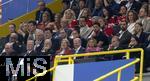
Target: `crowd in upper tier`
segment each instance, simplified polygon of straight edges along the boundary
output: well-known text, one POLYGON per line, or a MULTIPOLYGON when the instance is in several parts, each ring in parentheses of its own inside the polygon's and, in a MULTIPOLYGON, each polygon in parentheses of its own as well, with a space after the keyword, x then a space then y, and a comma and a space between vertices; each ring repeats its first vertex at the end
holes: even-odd
MULTIPOLYGON (((150 6, 147 0, 62 0, 62 5, 63 5, 62 9, 60 13, 55 13, 45 6, 45 3, 42 1, 38 2, 38 6, 39 8, 36 13, 36 17, 35 20, 28 20, 30 21, 20 23, 18 31, 16 30, 16 26, 13 22, 9 25, 9 29, 10 33, 6 37, 0 40, 5 41, 3 45, 3 49, 1 49, 1 56, 47 56, 45 55, 51 56, 51 61, 53 61, 55 55, 61 55, 76 54, 94 52, 99 52, 103 51, 116 50, 138 48, 143 48, 145 51, 145 67, 148 67, 150 65, 148 61, 150 57, 150 36, 149 38, 150 30, 150 6)), ((122 55, 116 56, 107 56, 96 58, 97 59, 109 60, 116 59, 120 59, 124 57, 123 53, 122 55)), ((132 57, 138 57, 133 55, 132 57)))

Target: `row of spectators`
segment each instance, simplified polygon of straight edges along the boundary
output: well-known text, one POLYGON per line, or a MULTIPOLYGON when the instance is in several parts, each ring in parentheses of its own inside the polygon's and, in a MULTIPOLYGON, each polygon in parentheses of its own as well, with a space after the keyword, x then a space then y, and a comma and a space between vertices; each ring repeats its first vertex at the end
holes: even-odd
MULTIPOLYGON (((150 57, 149 53, 150 49, 150 37, 149 39, 150 26, 149 7, 147 0, 138 0, 140 1, 132 0, 116 2, 118 0, 71 0, 73 1, 66 0, 62 0, 63 7, 61 13, 54 14, 50 9, 46 8, 45 3, 40 1, 38 4, 39 8, 36 14, 36 19, 31 21, 21 23, 18 30, 16 30, 16 25, 12 23, 9 26, 10 34, 5 38, 6 42, 2 51, 1 56, 44 56, 48 55, 52 57, 51 60, 52 62, 55 55, 59 55, 78 54, 83 53, 96 52, 114 50, 118 50, 132 48, 145 48, 145 53, 146 67, 149 66, 148 60, 150 57)), ((123 58, 123 55, 119 56, 112 56, 102 59, 118 59, 123 58)), ((135 57, 137 56, 132 56, 135 57)))

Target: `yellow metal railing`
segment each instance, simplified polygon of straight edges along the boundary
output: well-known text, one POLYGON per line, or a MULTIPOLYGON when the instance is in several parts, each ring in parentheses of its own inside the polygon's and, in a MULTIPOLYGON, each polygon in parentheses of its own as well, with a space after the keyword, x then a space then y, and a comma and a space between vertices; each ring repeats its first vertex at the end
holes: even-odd
MULTIPOLYGON (((54 65, 51 71, 53 71, 53 81, 54 81, 55 73, 56 72, 54 72, 56 67, 57 67, 59 63, 63 63, 74 64, 74 58, 77 57, 84 57, 91 56, 106 55, 117 54, 121 53, 125 53, 126 55, 126 59, 130 59, 130 54, 133 54, 130 52, 141 52, 136 54, 140 54, 140 59, 136 59, 136 63, 138 61, 140 61, 140 70, 139 77, 135 77, 132 81, 137 81, 135 80, 142 81, 143 69, 143 63, 144 53, 143 49, 139 48, 135 48, 137 49, 128 49, 122 50, 108 51, 97 52, 89 53, 80 54, 66 55, 60 55, 62 56, 58 55, 56 56, 54 60, 54 65)), ((121 76, 121 73, 122 67, 119 67, 121 68, 115 69, 118 71, 118 69, 119 69, 119 73, 118 77, 122 77, 121 76)), ((38 78, 34 76, 34 77, 31 78, 25 81, 29 81, 33 79, 38 78)), ((128 66, 133 65, 135 64, 135 60, 134 63, 130 64, 131 65, 127 64, 128 66)), ((126 66, 127 68, 126 64, 125 66, 122 66, 125 67, 126 66)), ((48 72, 51 70, 46 71, 48 72)), ((108 74, 104 75, 105 76, 108 74)), ((119 81, 119 78, 118 79, 118 81, 119 81)), ((114 71, 116 72, 115 70, 114 71)))
POLYGON ((138 81, 139 79, 139 77, 133 77, 135 78, 130 81, 138 81))

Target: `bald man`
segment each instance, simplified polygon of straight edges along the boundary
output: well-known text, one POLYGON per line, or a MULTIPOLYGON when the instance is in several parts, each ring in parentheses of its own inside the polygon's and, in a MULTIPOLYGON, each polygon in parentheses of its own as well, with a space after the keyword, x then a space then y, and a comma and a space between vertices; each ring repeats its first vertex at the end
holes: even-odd
POLYGON ((13 48, 13 43, 6 43, 3 51, 1 55, 2 56, 16 56, 17 54, 17 52, 16 54, 13 48))

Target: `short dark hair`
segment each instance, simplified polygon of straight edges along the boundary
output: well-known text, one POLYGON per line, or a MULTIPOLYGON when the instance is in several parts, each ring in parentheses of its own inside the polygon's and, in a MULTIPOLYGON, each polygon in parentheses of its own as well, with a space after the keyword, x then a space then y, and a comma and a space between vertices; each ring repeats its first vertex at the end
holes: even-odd
POLYGON ((96 22, 92 25, 96 25, 100 26, 101 25, 97 22, 96 22))
POLYGON ((13 25, 16 30, 16 24, 12 23, 9 24, 12 25, 13 25))
POLYGON ((32 20, 27 23, 30 24, 30 23, 34 25, 35 26, 38 24, 34 21, 32 20))
POLYGON ((50 31, 52 34, 52 30, 49 29, 51 28, 45 28, 44 33, 46 31, 50 31))

